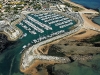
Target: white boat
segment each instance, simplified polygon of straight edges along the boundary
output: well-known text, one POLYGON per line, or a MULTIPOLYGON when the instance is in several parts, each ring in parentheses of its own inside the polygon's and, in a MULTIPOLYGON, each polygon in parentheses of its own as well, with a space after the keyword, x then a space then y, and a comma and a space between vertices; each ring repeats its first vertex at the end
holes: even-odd
POLYGON ((30 31, 32 29, 30 28, 26 29, 30 31))
POLYGON ((27 35, 27 33, 26 33, 22 36, 26 37, 27 35))
POLYGON ((28 46, 32 44, 28 43, 28 46))
POLYGON ((25 45, 21 48, 25 49, 26 47, 26 45, 25 45))
POLYGON ((36 32, 34 31, 28 31, 32 34, 36 34, 36 32))
POLYGON ((22 38, 27 36, 27 33, 23 34, 20 38, 21 40, 22 38))

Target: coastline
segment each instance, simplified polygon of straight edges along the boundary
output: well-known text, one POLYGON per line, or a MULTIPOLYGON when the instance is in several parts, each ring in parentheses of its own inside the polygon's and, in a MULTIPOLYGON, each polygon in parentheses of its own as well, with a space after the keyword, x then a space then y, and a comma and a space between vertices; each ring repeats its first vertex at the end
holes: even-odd
POLYGON ((18 37, 17 35, 17 38, 11 39, 9 35, 8 34, 4 32, 0 32, 2 34, 6 35, 9 42, 10 41, 15 41, 23 34, 22 30, 21 30, 16 26, 19 22, 20 24, 20 20, 21 22, 25 17, 25 16, 21 14, 21 18, 18 19, 12 22, 11 21, 11 26, 17 29, 19 32, 20 33, 18 37))
POLYGON ((100 29, 100 26, 99 25, 94 23, 93 21, 92 23, 92 20, 87 18, 87 17, 83 12, 81 15, 84 21, 84 26, 94 27, 100 29))
MULTIPOLYGON (((33 52, 35 49, 38 49, 38 47, 39 47, 42 45, 52 42, 53 41, 61 39, 64 37, 74 34, 76 32, 81 29, 80 28, 82 27, 83 24, 83 21, 78 13, 76 17, 78 17, 77 21, 79 22, 76 24, 77 27, 74 29, 68 32, 62 34, 64 34, 58 35, 56 37, 52 37, 53 38, 48 39, 37 44, 32 46, 34 49, 31 50, 33 52)), ((76 19, 76 18, 72 17, 72 15, 66 15, 66 16, 70 16, 70 18, 76 19)), ((25 53, 27 53, 25 50, 24 55, 26 58, 25 53)), ((23 62, 19 63, 23 65, 23 62)), ((23 56, 22 57, 23 58, 23 56)), ((28 51, 28 50, 27 51, 28 51)), ((30 51, 30 50, 29 50, 30 51)), ((30 66, 30 65, 29 65, 30 66)), ((30 67, 29 68, 30 68, 30 67)))
POLYGON ((75 6, 79 7, 83 9, 84 10, 78 12, 82 13, 97 13, 98 15, 98 12, 94 10, 85 8, 85 7, 79 4, 77 4, 73 2, 70 0, 63 0, 63 2, 66 2, 72 4, 74 6, 75 6))
MULTIPOLYGON (((78 12, 80 13, 82 18, 83 18, 84 22, 83 28, 82 28, 77 32, 73 34, 66 36, 63 38, 57 40, 44 45, 43 44, 41 48, 41 46, 36 49, 42 50, 45 45, 46 45, 50 46, 51 44, 59 43, 59 41, 67 38, 67 39, 71 37, 71 38, 75 37, 75 39, 80 40, 80 39, 89 38, 95 35, 100 34, 98 32, 91 29, 90 30, 91 26, 93 29, 93 27, 99 29, 100 31, 100 26, 99 26, 91 21, 91 20, 88 19, 84 13, 97 13, 97 14, 99 13, 93 10, 89 10, 85 8, 82 6, 85 10, 83 11, 78 12), (76 34, 81 32, 85 30, 86 32, 87 33, 80 35, 76 35, 76 34), (54 42, 55 43, 53 43, 53 42, 54 42)), ((25 71, 21 70, 21 67, 20 69, 21 71, 25 73, 26 73, 26 69, 25 71)), ((45 54, 46 54, 49 52, 47 51, 45 54)), ((34 65, 34 64, 35 63, 31 64, 34 65)), ((29 69, 31 69, 30 67, 29 69)), ((70 3, 71 3, 71 2, 70 1, 70 3)), ((77 4, 76 3, 76 5, 77 5, 77 4)), ((22 62, 21 61, 21 63, 22 63, 22 62)), ((35 68, 35 67, 34 66, 34 68, 35 68)))
MULTIPOLYGON (((64 0, 62 1, 67 2, 73 5, 83 8, 85 10, 79 11, 79 12, 84 21, 84 24, 82 29, 76 33, 74 34, 80 33, 83 29, 88 33, 86 33, 82 35, 79 35, 75 36, 77 35, 74 36, 77 40, 78 38, 83 39, 89 37, 95 36, 95 35, 99 34, 99 33, 89 28, 95 28, 100 30, 100 26, 92 21, 92 20, 87 18, 86 14, 90 13, 95 14, 99 15, 98 14, 100 13, 96 11, 91 9, 88 9, 83 6, 79 4, 77 4, 73 2, 70 0, 64 0), (91 34, 92 34, 92 35, 91 36, 91 34)), ((95 17, 94 15, 93 17, 95 17)))
POLYGON ((14 41, 18 39, 23 33, 22 30, 19 29, 16 25, 22 21, 22 20, 26 18, 25 17, 22 13, 21 16, 22 17, 12 22, 11 25, 15 27, 17 30, 18 28, 18 30, 20 34, 17 39, 14 39, 14 41))
POLYGON ((99 19, 100 17, 100 15, 93 17, 92 21, 95 23, 100 25, 100 22, 99 21, 100 19, 97 20, 98 17, 99 19), (96 19, 96 20, 95 20, 95 19, 96 19))
MULTIPOLYGON (((1 50, 0 59, 1 63, 0 64, 0 75, 50 75, 63 75, 61 74, 68 75, 81 75, 82 73, 88 75, 98 75, 100 64, 99 66, 100 60, 100 25, 97 24, 92 21, 92 17, 93 19, 99 13, 95 10, 90 9, 86 8, 79 3, 78 5, 83 6, 84 10, 80 8, 69 3, 65 3, 65 11, 62 12, 55 6, 57 5, 63 7, 64 7, 63 3, 56 1, 52 3, 51 1, 44 1, 47 3, 43 3, 38 1, 36 5, 33 4, 37 2, 35 1, 25 2, 25 4, 23 3, 20 7, 20 4, 15 4, 9 5, 9 2, 4 1, 2 2, 3 6, 6 6, 6 2, 8 8, 9 6, 11 7, 10 12, 12 11, 12 13, 7 12, 3 11, 5 12, 1 16, 1 18, 4 14, 4 18, 6 18, 9 22, 11 18, 11 23, 7 27, 2 24, 0 28, 5 27, 5 30, 1 29, 1 33, 0 31, 1 37, 0 41, 1 43, 1 48, 5 47, 5 48, 2 52, 1 50), (63 21, 62 19, 66 19, 64 18, 60 19, 57 24, 50 24, 54 22, 53 21, 57 22, 56 18, 52 18, 55 17, 53 16, 52 15, 50 19, 44 20, 47 18, 44 18, 48 12, 51 11, 50 13, 55 15, 56 16, 56 12, 58 15, 58 20, 59 18, 60 16, 63 17, 69 18, 68 21, 67 20, 63 21), (63 29, 63 26, 67 26, 67 22, 75 19, 73 22, 73 25, 71 25, 65 28, 65 27, 63 29), (41 5, 42 9, 35 11, 34 8, 35 5, 37 9, 39 3, 41 3, 41 5), (52 28, 52 30, 46 30, 45 27, 42 27, 44 23, 47 26, 52 28), (67 64, 67 59, 64 64, 64 61, 61 60, 64 60, 68 58, 70 60, 67 64), (45 11, 45 6, 49 8, 48 5, 50 6, 50 10, 46 9, 45 11), (63 12, 64 12, 65 16, 59 15, 60 11, 63 15, 63 12), (65 31, 63 33, 59 34, 60 30, 61 30, 65 31), (71 18, 65 15, 72 15, 73 18, 71 18), (38 24, 37 25, 38 21, 41 22, 42 23, 38 24), (72 9, 73 12, 69 12, 72 11, 68 9, 72 9), (37 29, 40 28, 41 30, 34 30, 37 29), (23 9, 19 9, 23 7, 25 8, 23 9), (82 15, 79 18, 78 15, 82 15), (33 22, 35 18, 37 20, 33 22), (83 18, 84 22, 81 20, 83 18), (42 29, 44 31, 42 34, 42 29), (68 4, 68 8, 67 9, 67 4, 68 4), (18 7, 18 10, 15 9, 18 7), (55 12, 55 13, 52 13, 52 11, 55 12), (39 15, 43 15, 43 17, 41 16, 39 15), (48 20, 52 19, 52 21, 48 20), (76 20, 80 19, 80 21, 76 20), (6 40, 8 40, 7 44, 6 40), (66 35, 63 37, 61 36, 66 35), (18 13, 15 12, 19 11, 18 12, 18 13), (57 13, 58 10, 59 13, 57 13), (74 12, 75 10, 76 14, 74 12), (28 17, 31 16, 31 18, 28 17), (3 36, 6 35, 6 37, 3 36), (59 61, 59 63, 56 62, 59 61), (84 23, 86 24, 81 24, 84 23), (60 60, 55 60, 58 59, 60 60)), ((87 0, 82 1, 85 2, 93 7, 96 7, 92 5, 91 5, 92 1, 88 1, 90 2, 89 4, 87 0)), ((69 1, 77 1, 75 0, 66 0, 69 1)), ((5 9, 6 7, 5 7, 1 10, 5 9)))

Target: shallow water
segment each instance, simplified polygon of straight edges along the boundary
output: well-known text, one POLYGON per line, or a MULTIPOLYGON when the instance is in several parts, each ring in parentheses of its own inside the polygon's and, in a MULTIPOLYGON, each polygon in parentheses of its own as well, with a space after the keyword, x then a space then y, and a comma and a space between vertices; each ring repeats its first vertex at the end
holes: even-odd
POLYGON ((98 24, 99 26, 100 24, 100 16, 97 16, 93 18, 93 22, 98 24))
MULTIPOLYGON (((17 23, 17 27, 18 27, 24 32, 22 33, 27 33, 27 36, 22 38, 22 39, 17 40, 17 43, 11 46, 4 51, 0 56, 0 75, 25 75, 19 71, 19 67, 21 54, 19 53, 24 49, 22 48, 24 45, 28 45, 26 44, 31 43, 32 40, 35 39, 39 38, 39 36, 47 35, 53 33, 51 32, 53 31, 45 31, 44 33, 40 33, 36 32, 39 33, 37 35, 33 35, 31 34, 23 28, 18 24, 17 23)), ((65 28, 62 29, 66 31, 66 32, 69 31, 69 28, 77 23, 74 21, 73 22, 74 24, 65 28)), ((57 32, 55 31, 61 30, 59 28, 55 28, 54 26, 51 27, 55 30, 53 32, 57 32)), ((22 22, 25 26, 25 22, 24 24, 22 20, 22 22)), ((34 17, 33 15, 32 17, 34 17)))
MULTIPOLYGON (((82 61, 81 62, 77 61, 67 64, 60 64, 59 66, 59 64, 54 66, 54 70, 56 71, 57 70, 62 70, 66 73, 70 73, 67 75, 100 75, 100 63, 99 65, 100 61, 100 55, 96 55, 98 56, 94 56, 96 57, 92 59, 94 60, 89 60, 88 62, 82 61), (99 58, 98 59, 98 57, 99 57, 99 58)), ((64 73, 64 75, 65 75, 65 74, 64 73)))

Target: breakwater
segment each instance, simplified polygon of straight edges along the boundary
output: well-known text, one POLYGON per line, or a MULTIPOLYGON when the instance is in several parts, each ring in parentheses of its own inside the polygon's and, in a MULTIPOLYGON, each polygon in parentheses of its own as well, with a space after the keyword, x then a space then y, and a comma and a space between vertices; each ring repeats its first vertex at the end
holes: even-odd
MULTIPOLYGON (((29 54, 32 53, 32 55, 30 56, 32 56, 36 55, 34 51, 37 50, 38 47, 42 45, 50 42, 64 37, 72 34, 80 30, 80 29, 83 25, 84 22, 83 21, 80 15, 78 14, 80 13, 70 13, 72 14, 68 13, 67 14, 67 15, 65 14, 67 13, 62 13, 58 12, 56 13, 63 14, 65 16, 66 15, 67 16, 71 18, 76 20, 77 18, 77 21, 76 28, 68 32, 66 32, 62 34, 56 36, 45 40, 36 44, 31 47, 31 50, 30 48, 24 52, 22 58, 23 60, 21 62, 21 67, 24 67, 25 70, 26 66, 25 64, 27 63, 25 63, 26 59, 25 58, 31 55, 29 54), (27 54, 27 52, 28 52, 28 53, 27 54)), ((26 65, 29 66, 31 65, 29 64, 26 65)), ((32 59, 30 62, 33 61, 32 59)), ((47 58, 48 58, 48 57, 47 56, 47 58)), ((29 68, 30 67, 28 67, 28 68, 29 68)))

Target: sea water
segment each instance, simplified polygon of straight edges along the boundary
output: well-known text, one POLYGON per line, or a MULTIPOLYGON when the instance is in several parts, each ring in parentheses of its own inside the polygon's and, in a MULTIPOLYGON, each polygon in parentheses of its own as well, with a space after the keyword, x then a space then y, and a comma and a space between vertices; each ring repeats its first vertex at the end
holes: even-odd
POLYGON ((93 22, 98 24, 99 26, 100 24, 100 16, 97 16, 92 19, 93 22))
MULTIPOLYGON (((40 37, 38 36, 43 36, 44 35, 45 36, 52 33, 53 32, 55 32, 61 29, 58 27, 53 26, 55 25, 51 25, 53 29, 51 32, 50 30, 48 31, 43 30, 46 32, 42 33, 38 33, 38 31, 36 35, 33 35, 31 34, 20 25, 18 23, 16 26, 24 32, 22 33, 27 33, 27 36, 22 38, 23 39, 18 39, 16 43, 17 44, 12 45, 8 48, 4 51, 6 52, 3 52, 0 56, 0 75, 23 75, 25 74, 21 73, 19 69, 20 63, 21 54, 19 53, 24 49, 22 48, 25 44, 26 45, 32 41, 34 39, 36 39, 40 37)), ((73 21, 73 25, 68 26, 68 27, 62 29, 65 30, 67 32, 68 32, 70 27, 76 24, 76 23, 73 19, 72 23, 73 21)), ((22 20, 21 22, 25 25, 25 22, 24 24, 22 20)), ((33 15, 32 17, 34 17, 33 15)), ((38 19, 37 17, 36 19, 38 19)), ((26 19, 27 21, 27 18, 26 19)))
MULTIPOLYGON (((73 2, 80 4, 89 9, 93 9, 100 12, 100 0, 70 0, 73 2)), ((99 26, 100 24, 100 15, 98 16, 93 18, 93 22, 98 24, 99 26)))
POLYGON ((71 0, 71 1, 82 5, 86 7, 86 8, 93 9, 100 9, 100 0, 71 0))
MULTIPOLYGON (((100 56, 96 57, 94 57, 96 58, 84 64, 88 64, 90 66, 80 65, 79 66, 79 62, 75 62, 71 64, 69 64, 70 68, 67 70, 66 68, 66 71, 70 70, 69 73, 69 75, 100 75, 100 63, 99 65, 100 61, 100 58, 97 58, 100 57, 100 56), (92 65, 96 65, 93 69, 92 65)), ((93 9, 100 12, 100 0, 71 0, 71 1, 79 4, 84 6, 85 7, 89 9, 93 9)), ((100 24, 100 16, 97 16, 93 18, 93 22, 98 24, 99 26, 100 24)), ((64 66, 65 66, 65 65, 64 64, 64 66)), ((67 66, 67 65, 66 64, 66 66, 67 66)))

